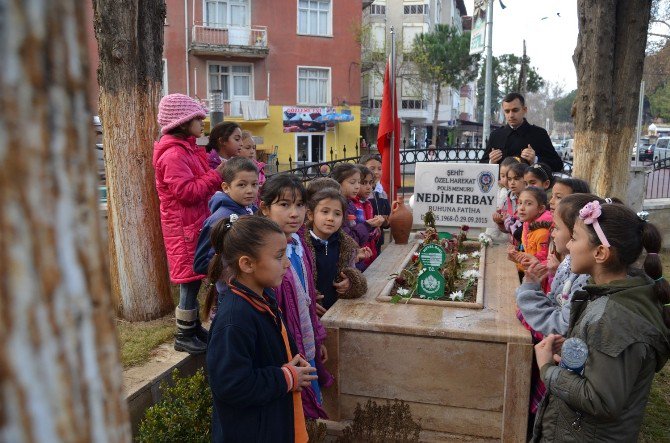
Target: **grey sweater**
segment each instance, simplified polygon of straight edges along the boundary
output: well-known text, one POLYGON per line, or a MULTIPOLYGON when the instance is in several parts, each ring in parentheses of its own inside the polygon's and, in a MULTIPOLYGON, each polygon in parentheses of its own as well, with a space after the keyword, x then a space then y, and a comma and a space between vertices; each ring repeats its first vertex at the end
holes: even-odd
POLYGON ((516 293, 517 304, 527 323, 536 331, 546 336, 552 333, 563 335, 567 333, 570 317, 570 301, 574 292, 584 287, 591 276, 584 274, 575 274, 570 271, 570 256, 568 255, 560 264, 553 279, 549 294, 544 294, 539 283, 523 283, 517 288, 516 293))

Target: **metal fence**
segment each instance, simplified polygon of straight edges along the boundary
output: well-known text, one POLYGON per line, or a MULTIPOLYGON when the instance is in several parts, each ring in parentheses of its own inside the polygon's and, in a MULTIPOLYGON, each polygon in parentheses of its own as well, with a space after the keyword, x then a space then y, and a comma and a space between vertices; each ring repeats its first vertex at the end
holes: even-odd
POLYGON ((646 199, 653 199, 670 198, 670 157, 653 162, 647 174, 646 199))
MULTIPOLYGON (((465 148, 455 146, 451 147, 447 146, 431 150, 424 148, 401 148, 400 153, 401 179, 400 193, 413 193, 415 166, 419 162, 443 162, 478 163, 483 156, 484 150, 480 148, 465 148)), ((294 161, 290 156, 287 163, 280 163, 278 159, 271 165, 266 166, 266 174, 271 175, 278 172, 297 174, 303 182, 319 177, 329 176, 335 166, 341 163, 358 163, 361 156, 358 145, 355 145, 355 156, 346 157, 346 146, 343 150, 343 158, 335 159, 332 147, 330 151, 330 161, 320 162, 294 161)), ((572 172, 572 163, 565 161, 562 175, 570 176, 572 172)))

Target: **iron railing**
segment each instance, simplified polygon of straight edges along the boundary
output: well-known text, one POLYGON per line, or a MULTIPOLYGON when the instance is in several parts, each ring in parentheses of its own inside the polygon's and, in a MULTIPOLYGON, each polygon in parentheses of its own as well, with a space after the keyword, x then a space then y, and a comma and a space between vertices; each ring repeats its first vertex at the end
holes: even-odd
POLYGON ((645 199, 653 199, 670 198, 670 157, 660 160, 654 161, 648 171, 646 192, 645 199))

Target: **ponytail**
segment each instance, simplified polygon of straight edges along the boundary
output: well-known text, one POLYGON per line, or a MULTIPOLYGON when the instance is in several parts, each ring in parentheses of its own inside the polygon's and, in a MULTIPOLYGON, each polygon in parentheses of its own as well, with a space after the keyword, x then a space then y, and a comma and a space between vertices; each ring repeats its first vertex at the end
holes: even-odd
POLYGON ((662 238, 658 229, 652 224, 642 220, 642 242, 643 246, 647 252, 643 267, 645 272, 650 278, 654 280, 654 293, 661 304, 663 317, 666 326, 670 327, 670 285, 663 275, 663 268, 659 254, 662 243, 662 238))
POLYGON ((220 281, 227 281, 236 277, 239 272, 238 263, 239 258, 244 255, 258 258, 260 249, 264 246, 267 234, 274 233, 285 235, 277 224, 268 218, 248 215, 242 216, 232 214, 229 218, 225 218, 216 223, 211 232, 211 244, 215 253, 209 265, 207 278, 209 287, 203 306, 203 317, 209 317, 210 311, 216 304, 218 294, 216 283, 220 281))

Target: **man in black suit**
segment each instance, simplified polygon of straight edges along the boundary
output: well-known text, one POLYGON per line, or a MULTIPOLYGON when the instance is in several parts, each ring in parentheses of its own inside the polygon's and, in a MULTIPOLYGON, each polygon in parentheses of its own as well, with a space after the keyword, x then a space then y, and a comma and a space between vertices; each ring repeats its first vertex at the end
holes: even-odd
POLYGON ((525 118, 527 111, 524 98, 521 94, 512 92, 504 97, 502 107, 507 124, 491 133, 481 163, 499 163, 504 158, 510 156, 520 157, 529 164, 541 162, 551 167, 554 172, 561 172, 563 168, 563 162, 553 146, 546 130, 542 128, 528 123, 525 118))

